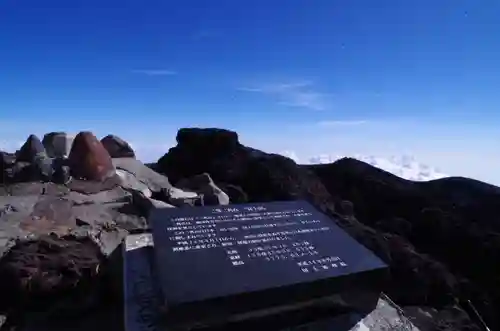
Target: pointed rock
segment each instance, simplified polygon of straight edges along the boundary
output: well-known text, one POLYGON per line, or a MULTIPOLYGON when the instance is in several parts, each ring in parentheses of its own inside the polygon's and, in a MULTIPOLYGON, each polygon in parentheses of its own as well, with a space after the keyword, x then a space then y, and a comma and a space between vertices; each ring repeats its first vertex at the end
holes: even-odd
POLYGON ((68 158, 68 162, 70 167, 72 176, 79 178, 96 181, 102 181, 114 175, 115 171, 110 155, 99 140, 90 132, 80 132, 75 138, 68 158))
POLYGON ((37 136, 32 134, 28 138, 17 153, 16 161, 21 162, 32 162, 38 154, 39 155, 45 154, 45 148, 40 140, 37 136))
POLYGON ((131 146, 125 141, 119 137, 114 135, 108 135, 101 140, 101 142, 112 158, 135 158, 135 154, 131 146))
POLYGON ((73 137, 68 135, 64 132, 52 132, 44 135, 42 142, 46 150, 49 157, 67 157, 70 151, 73 139, 73 137))

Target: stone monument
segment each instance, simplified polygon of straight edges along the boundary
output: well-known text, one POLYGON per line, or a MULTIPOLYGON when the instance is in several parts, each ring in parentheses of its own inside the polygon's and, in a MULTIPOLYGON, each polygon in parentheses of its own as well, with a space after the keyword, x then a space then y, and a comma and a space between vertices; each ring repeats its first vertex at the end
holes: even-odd
POLYGON ((215 330, 257 328, 275 330, 307 323, 324 316, 332 316, 354 311, 362 315, 367 315, 376 307, 386 276, 387 267, 380 259, 338 227, 335 222, 304 201, 278 202, 207 207, 156 209, 149 215, 154 249, 150 258, 156 286, 156 297, 159 305, 157 322, 172 330, 205 329, 215 330))

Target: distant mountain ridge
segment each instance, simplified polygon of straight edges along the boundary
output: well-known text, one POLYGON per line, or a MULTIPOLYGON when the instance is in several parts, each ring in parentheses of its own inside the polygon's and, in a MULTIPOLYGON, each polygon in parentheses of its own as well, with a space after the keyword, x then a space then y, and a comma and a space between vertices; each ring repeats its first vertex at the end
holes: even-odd
MULTIPOLYGON (((425 181, 449 177, 449 175, 444 173, 437 169, 428 165, 418 162, 415 157, 406 155, 400 156, 393 156, 387 158, 369 155, 361 155, 357 154, 351 157, 362 161, 384 170, 405 179, 417 181, 425 181)), ((344 157, 337 155, 330 155, 325 154, 310 158, 306 164, 322 164, 334 162, 344 157)))

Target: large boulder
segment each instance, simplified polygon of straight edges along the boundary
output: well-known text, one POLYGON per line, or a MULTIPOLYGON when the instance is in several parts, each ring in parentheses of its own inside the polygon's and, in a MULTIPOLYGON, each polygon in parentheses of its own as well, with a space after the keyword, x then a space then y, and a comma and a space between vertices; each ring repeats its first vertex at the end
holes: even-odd
POLYGON ((121 186, 142 191, 147 187, 150 191, 158 193, 164 190, 168 190, 172 188, 169 178, 153 170, 145 165, 140 161, 134 158, 113 158, 112 161, 117 170, 117 172, 121 180, 121 186))
POLYGON ((115 175, 115 170, 110 155, 99 140, 90 132, 80 132, 75 138, 68 158, 68 162, 70 167, 72 176, 77 178, 100 182, 115 175))
POLYGON ((62 157, 67 157, 70 151, 74 137, 71 136, 64 132, 51 132, 44 135, 42 142, 45 147, 48 156, 53 158, 62 157))
POLYGON ((108 135, 102 139, 101 138, 101 142, 112 158, 135 158, 135 153, 130 145, 126 141, 115 135, 108 135))
POLYGON ((17 152, 16 161, 21 162, 33 162, 36 156, 46 153, 45 149, 42 143, 39 138, 35 134, 31 134, 26 141, 17 152))

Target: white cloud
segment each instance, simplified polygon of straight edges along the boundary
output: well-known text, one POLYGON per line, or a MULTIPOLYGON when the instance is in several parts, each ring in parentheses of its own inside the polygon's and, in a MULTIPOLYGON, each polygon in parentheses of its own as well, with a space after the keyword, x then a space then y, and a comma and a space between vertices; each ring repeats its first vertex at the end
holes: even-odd
POLYGON ((293 107, 297 107, 315 110, 324 110, 329 107, 327 100, 328 95, 317 91, 313 87, 313 82, 305 80, 296 82, 286 83, 263 84, 258 86, 250 87, 244 87, 238 88, 239 91, 261 93, 268 95, 275 99, 278 104, 293 107))
POLYGON ((133 70, 132 72, 136 74, 141 74, 149 76, 167 76, 176 75, 177 73, 176 71, 161 69, 143 69, 141 70, 133 70))

